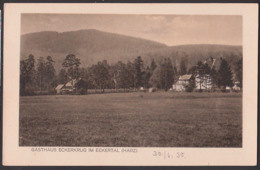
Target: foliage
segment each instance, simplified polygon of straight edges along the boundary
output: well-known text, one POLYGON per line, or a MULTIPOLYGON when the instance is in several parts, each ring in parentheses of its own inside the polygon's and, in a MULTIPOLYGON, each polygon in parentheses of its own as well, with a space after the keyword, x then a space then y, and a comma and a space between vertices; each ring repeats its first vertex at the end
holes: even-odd
POLYGON ((109 66, 106 60, 101 61, 103 62, 98 62, 97 65, 93 65, 92 67, 93 72, 92 72, 94 79, 95 84, 101 89, 103 90, 103 92, 109 81, 109 66))
POLYGON ((64 84, 69 80, 65 69, 63 68, 62 68, 59 73, 58 76, 58 80, 59 84, 64 84))
POLYGON ((243 59, 241 58, 236 64, 236 69, 235 70, 237 82, 238 81, 241 83, 239 85, 242 89, 243 77, 243 59))
POLYGON ((33 55, 29 55, 28 58, 29 59, 21 60, 20 65, 20 89, 21 95, 25 95, 44 94, 53 94, 54 89, 56 86, 56 80, 55 69, 53 65, 54 62, 50 56, 46 57, 47 61, 42 57, 40 57, 37 61, 37 66, 36 70, 35 67, 36 63, 33 55))
MULTIPOLYGON (((50 94, 50 92, 54 90, 57 84, 64 84, 73 79, 79 80, 83 78, 87 85, 83 88, 90 89, 100 89, 103 93, 105 89, 115 89, 115 91, 120 89, 129 90, 143 87, 146 89, 152 87, 167 90, 172 87, 172 84, 178 79, 179 75, 187 74, 187 68, 184 60, 181 61, 180 71, 178 72, 176 67, 174 67, 170 58, 164 58, 159 62, 157 64, 153 58, 147 66, 139 55, 133 62, 129 61, 126 63, 120 61, 110 66, 106 60, 100 61, 96 64, 86 68, 80 68, 80 59, 72 54, 66 56, 62 65, 63 66, 58 75, 56 75, 56 71, 54 67, 54 61, 50 55, 45 58, 39 57, 36 63, 33 55, 29 55, 27 59, 21 61, 20 69, 21 69, 20 81, 21 95, 45 94, 50 94)), ((203 76, 201 77, 210 75, 213 80, 213 86, 220 86, 224 87, 233 85, 233 74, 230 66, 226 60, 222 58, 219 70, 216 70, 214 66, 205 62, 198 61, 197 64, 189 69, 188 74, 193 74, 193 79, 196 75, 203 76)), ((237 62, 237 66, 235 70, 235 74, 236 80, 242 82, 242 58, 237 62)), ((192 91, 195 86, 195 80, 192 80, 187 90, 188 91, 192 91)))
POLYGON ((158 64, 156 64, 154 59, 153 58, 150 66, 151 71, 154 71, 156 69, 157 65, 158 64))
POLYGON ((55 88, 56 84, 56 77, 55 73, 56 73, 55 69, 53 65, 55 61, 53 60, 51 56, 47 56, 46 61, 47 59, 46 64, 46 77, 47 89, 48 89, 52 88, 51 89, 55 88))
POLYGON ((193 91, 193 87, 194 86, 190 85, 186 88, 186 92, 192 92, 193 91))
POLYGON ((130 87, 133 88, 137 87, 136 86, 136 70, 134 64, 135 63, 133 63, 129 61, 128 60, 126 67, 126 69, 128 73, 128 79, 129 83, 128 81, 130 87))
POLYGON ((111 68, 111 74, 112 74, 111 76, 113 80, 114 86, 115 89, 120 88, 129 88, 131 87, 131 83, 129 77, 131 77, 131 75, 129 71, 127 69, 127 65, 120 61, 118 62, 114 65, 111 68))
POLYGON ((80 88, 78 91, 79 94, 83 95, 87 94, 87 89, 85 88, 80 88))
POLYGON ((230 66, 225 59, 221 59, 221 62, 218 73, 218 85, 224 87, 224 89, 228 86, 232 87, 233 85, 233 74, 230 66))
POLYGON ((29 55, 28 58, 29 59, 22 60, 20 63, 20 91, 21 95, 31 95, 35 89, 36 82, 35 67, 35 60, 33 55, 29 55))
POLYGON ((143 81, 144 67, 143 61, 141 57, 142 56, 138 56, 134 61, 135 73, 135 80, 136 78, 135 88, 138 87, 136 88, 140 87, 143 87, 144 83, 143 81))
POLYGON ((78 58, 73 54, 68 54, 70 55, 67 55, 63 63, 62 64, 63 68, 66 70, 67 74, 70 79, 78 79, 80 75, 79 68, 80 63, 80 59, 78 58))
POLYGON ((185 60, 181 60, 180 67, 179 75, 183 75, 187 74, 187 69, 186 65, 185 60))
POLYGON ((206 63, 202 63, 200 60, 197 64, 197 70, 198 74, 210 74, 211 73, 211 69, 209 65, 206 63))
POLYGON ((42 90, 46 90, 48 91, 54 89, 56 85, 56 79, 55 70, 53 65, 54 61, 53 61, 51 56, 47 56, 46 58, 47 62, 43 57, 40 57, 37 61, 37 73, 36 71, 37 77, 37 86, 41 93, 42 90))
POLYGON ((45 74, 46 69, 45 66, 45 61, 43 57, 40 57, 37 61, 37 74, 36 72, 37 76, 37 84, 40 89, 41 92, 43 88, 44 90, 44 87, 45 83, 44 83, 46 79, 45 74))
POLYGON ((166 91, 171 87, 174 81, 174 75, 175 75, 174 71, 173 66, 170 59, 168 58, 166 59, 165 59, 157 66, 152 75, 150 80, 150 84, 154 87, 160 88, 165 90, 166 91))
MULTIPOLYGON (((213 89, 218 82, 218 74, 216 70, 215 71, 215 66, 211 64, 211 66, 206 62, 202 63, 204 62, 198 61, 197 65, 194 66, 189 69, 188 73, 193 75, 194 76, 198 76, 200 81, 200 85, 204 83, 205 79, 206 81, 209 79, 205 77, 208 77, 209 74, 212 81, 212 83, 213 89)), ((195 81, 192 86, 195 87, 195 81)), ((213 58, 212 59, 213 61, 213 58)), ((201 89, 200 90, 201 92, 201 89)))
POLYGON ((148 65, 144 72, 144 88, 149 88, 149 81, 151 77, 152 73, 152 71, 148 65))

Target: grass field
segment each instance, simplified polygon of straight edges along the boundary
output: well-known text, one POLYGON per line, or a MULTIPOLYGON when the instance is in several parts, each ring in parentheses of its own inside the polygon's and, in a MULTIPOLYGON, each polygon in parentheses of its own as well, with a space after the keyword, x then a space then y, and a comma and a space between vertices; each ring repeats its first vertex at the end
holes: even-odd
POLYGON ((71 95, 35 96, 20 97, 20 129, 19 140, 20 146, 101 146, 134 147, 242 147, 242 97, 241 93, 171 93, 166 92, 144 93, 136 92, 130 93, 94 94, 81 96, 71 95))

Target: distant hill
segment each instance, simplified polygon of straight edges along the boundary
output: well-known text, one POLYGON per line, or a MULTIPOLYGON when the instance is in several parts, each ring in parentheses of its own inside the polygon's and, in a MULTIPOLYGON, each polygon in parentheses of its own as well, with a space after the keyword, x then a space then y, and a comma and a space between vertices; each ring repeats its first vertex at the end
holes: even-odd
POLYGON ((142 57, 148 65, 153 57, 157 62, 164 57, 168 57, 172 59, 173 63, 178 67, 181 60, 185 60, 188 67, 195 65, 199 60, 203 60, 211 56, 217 58, 218 62, 220 57, 224 57, 233 65, 238 59, 242 57, 242 46, 212 45, 192 45, 170 46, 153 41, 122 35, 94 30, 78 30, 80 31, 65 32, 61 33, 55 32, 41 32, 26 34, 21 36, 21 59, 27 58, 29 54, 33 54, 37 59, 41 56, 45 57, 49 55, 52 56, 55 61, 55 67, 59 69, 64 58, 69 54, 75 54, 81 61, 83 67, 90 66, 102 60, 107 60, 110 64, 119 61, 133 61, 138 56, 142 56, 142 57))
POLYGON ((150 59, 153 58, 158 62, 161 58, 166 57, 171 59, 176 67, 179 68, 179 65, 182 59, 183 60, 185 61, 188 68, 190 68, 195 65, 196 65, 198 61, 203 61, 208 58, 212 57, 216 59, 215 67, 218 68, 220 63, 220 58, 224 58, 230 63, 233 68, 235 67, 235 63, 242 57, 242 46, 217 45, 201 44, 197 45, 187 45, 173 46, 160 49, 156 49, 146 53, 146 54, 141 55, 144 56, 146 62, 149 62, 150 59))

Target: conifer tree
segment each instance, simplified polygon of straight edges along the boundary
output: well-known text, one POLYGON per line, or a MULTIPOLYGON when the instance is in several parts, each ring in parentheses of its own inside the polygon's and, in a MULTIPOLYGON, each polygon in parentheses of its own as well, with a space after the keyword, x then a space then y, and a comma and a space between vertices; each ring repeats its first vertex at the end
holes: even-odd
POLYGON ((221 58, 221 62, 218 73, 218 85, 224 87, 225 90, 227 86, 233 87, 231 86, 233 86, 233 82, 232 77, 233 79, 233 74, 231 68, 231 67, 226 60, 221 58))

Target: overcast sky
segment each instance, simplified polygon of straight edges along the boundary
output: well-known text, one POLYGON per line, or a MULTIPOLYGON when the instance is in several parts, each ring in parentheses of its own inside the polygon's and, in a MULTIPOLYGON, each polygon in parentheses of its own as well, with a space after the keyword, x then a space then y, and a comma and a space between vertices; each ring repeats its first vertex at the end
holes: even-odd
POLYGON ((170 46, 172 45, 191 44, 215 44, 238 45, 242 45, 242 16, 216 16, 176 15, 110 15, 68 14, 23 14, 21 20, 21 34, 44 31, 53 31, 62 32, 86 29, 95 29, 103 31, 115 33, 147 39, 163 43, 170 46))

